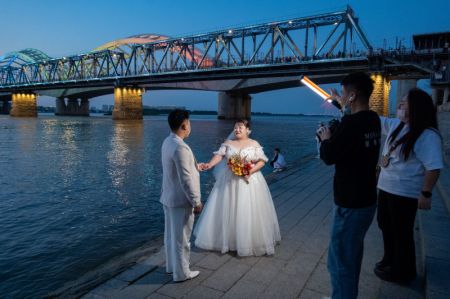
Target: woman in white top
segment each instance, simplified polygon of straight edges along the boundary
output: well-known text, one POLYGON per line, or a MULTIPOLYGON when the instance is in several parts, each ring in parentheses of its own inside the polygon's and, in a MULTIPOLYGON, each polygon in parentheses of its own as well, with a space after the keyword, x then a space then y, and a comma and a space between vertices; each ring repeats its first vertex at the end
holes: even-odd
POLYGON ((246 120, 235 121, 234 132, 229 139, 224 142, 209 162, 203 165, 203 171, 216 166, 216 181, 194 231, 196 237, 195 245, 200 248, 208 250, 215 250, 223 252, 236 251, 238 256, 257 256, 267 254, 274 254, 274 248, 276 243, 281 240, 277 217, 269 188, 260 170, 268 160, 258 142, 249 138, 250 130, 250 123, 246 120), (243 159, 251 163, 251 168, 247 176, 236 176, 225 163, 234 155, 238 155, 243 159))
POLYGON ((382 134, 387 136, 380 161, 381 170, 378 183, 379 194, 377 220, 383 235, 384 247, 384 256, 375 266, 374 272, 381 279, 402 284, 409 284, 416 276, 414 237, 413 228, 417 209, 431 209, 431 202, 432 190, 438 179, 443 164, 441 136, 437 128, 436 110, 430 96, 422 90, 415 88, 409 91, 399 104, 396 118, 389 119, 381 116, 382 134))

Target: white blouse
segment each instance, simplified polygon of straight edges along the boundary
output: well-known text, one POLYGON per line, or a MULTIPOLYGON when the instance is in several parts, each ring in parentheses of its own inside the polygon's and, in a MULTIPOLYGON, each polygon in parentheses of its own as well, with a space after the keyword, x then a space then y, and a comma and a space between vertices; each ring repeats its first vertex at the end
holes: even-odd
MULTIPOLYGON (((427 128, 419 137, 416 141, 412 151, 410 153, 408 160, 405 161, 401 151, 402 145, 398 146, 391 154, 389 164, 386 168, 381 168, 378 184, 378 188, 389 193, 412 198, 419 198, 423 183, 425 171, 434 170, 443 168, 442 142, 438 132, 427 128)), ((389 138, 393 131, 397 128, 400 123, 400 119, 380 117, 382 128, 382 134, 387 136, 382 154, 387 154, 389 149, 389 138)), ((406 124, 397 136, 397 140, 403 136, 409 129, 406 124)))

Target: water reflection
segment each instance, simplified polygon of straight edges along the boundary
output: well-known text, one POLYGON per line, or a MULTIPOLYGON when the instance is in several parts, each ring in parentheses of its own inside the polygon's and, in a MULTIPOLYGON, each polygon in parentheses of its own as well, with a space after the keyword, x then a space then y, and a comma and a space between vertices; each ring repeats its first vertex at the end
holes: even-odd
POLYGON ((110 149, 107 155, 107 157, 109 164, 107 171, 110 177, 113 187, 118 199, 126 206, 128 205, 130 200, 129 193, 123 191, 129 189, 129 185, 136 183, 136 180, 141 176, 137 173, 138 167, 133 167, 133 164, 137 166, 143 163, 143 121, 115 121, 113 134, 110 143, 110 149))
POLYGON ((34 145, 36 136, 37 119, 33 118, 23 118, 25 119, 19 118, 17 126, 17 137, 19 147, 19 151, 23 153, 23 155, 30 155, 33 150, 34 145))
MULTIPOLYGON (((149 117, 140 122, 113 122, 108 117, 68 117, 40 116, 36 119, 19 119, 0 115, 0 228, 0 297, 23 298, 42 298, 47 293, 78 277, 113 257, 135 248, 147 241, 162 234, 164 221, 159 199, 161 184, 161 144, 170 132, 166 116, 149 117)), ((297 159, 315 149, 314 135, 318 118, 265 118, 257 117, 252 122, 252 136, 264 146, 268 155, 273 147, 281 145, 289 162, 297 159)), ((192 117, 192 135, 185 141, 190 145, 198 161, 207 161, 232 130, 234 123, 218 121, 213 117, 192 117)), ((212 188, 213 178, 211 172, 202 172, 201 177, 201 187, 204 201, 212 188)))

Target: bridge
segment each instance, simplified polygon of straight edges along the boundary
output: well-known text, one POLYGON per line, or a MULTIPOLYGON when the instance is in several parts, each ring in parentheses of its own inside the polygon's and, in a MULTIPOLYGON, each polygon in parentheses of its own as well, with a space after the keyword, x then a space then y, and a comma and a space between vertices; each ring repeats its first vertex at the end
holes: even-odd
POLYGON ((9 53, 0 58, 0 102, 5 110, 8 102, 12 102, 11 116, 36 116, 36 100, 39 95, 56 97, 56 115, 89 115, 89 100, 95 97, 114 93, 113 119, 142 119, 142 95, 153 90, 176 89, 218 91, 218 117, 225 119, 251 116, 251 94, 279 89, 300 86, 299 75, 307 75, 319 84, 339 82, 346 74, 355 71, 369 72, 376 83, 371 102, 371 108, 384 115, 388 114, 390 81, 399 79, 398 98, 415 85, 418 79, 430 78, 439 83, 433 95, 436 104, 445 104, 448 100, 449 79, 448 70, 444 70, 444 76, 436 77, 436 70, 433 64, 437 60, 448 66, 448 53, 437 51, 444 43, 450 41, 448 35, 443 34, 437 43, 428 46, 428 40, 434 41, 433 37, 422 37, 414 50, 398 49, 390 50, 373 48, 359 24, 359 20, 352 8, 348 5, 344 10, 311 16, 297 18, 174 38, 158 34, 143 34, 107 43, 90 52, 66 57, 53 58, 36 49, 30 49, 9 53))

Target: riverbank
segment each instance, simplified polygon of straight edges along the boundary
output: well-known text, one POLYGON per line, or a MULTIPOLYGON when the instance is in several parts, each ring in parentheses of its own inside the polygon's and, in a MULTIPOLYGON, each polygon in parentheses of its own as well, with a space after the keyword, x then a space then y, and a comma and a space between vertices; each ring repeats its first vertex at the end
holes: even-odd
MULTIPOLYGON (((74 292, 63 292, 52 294, 57 297, 108 298, 276 298, 323 298, 331 293, 329 277, 326 267, 327 251, 332 205, 332 183, 333 167, 327 167, 319 160, 309 157, 292 165, 285 172, 268 174, 266 177, 270 187, 279 219, 283 239, 277 248, 275 256, 239 258, 233 255, 202 251, 194 248, 191 257, 192 268, 201 271, 200 277, 180 284, 172 284, 170 276, 165 274, 164 263, 164 250, 160 247, 154 246, 148 255, 143 255, 122 272, 103 283, 95 287, 95 281, 85 285, 74 292)), ((374 275, 372 270, 375 263, 382 255, 382 237, 375 220, 370 228, 365 241, 365 251, 360 280, 360 298, 445 298, 449 293, 445 282, 450 278, 450 260, 444 249, 450 242, 448 235, 450 219, 446 206, 449 200, 450 186, 447 182, 450 177, 448 161, 440 179, 441 186, 435 190, 433 209, 429 211, 419 211, 416 232, 417 261, 419 276, 409 288, 381 281, 374 275)), ((450 113, 439 113, 440 131, 444 138, 444 150, 448 159, 450 152, 450 113)))
MULTIPOLYGON (((225 254, 203 251, 193 248, 191 258, 192 269, 202 271, 198 278, 182 283, 172 283, 170 275, 165 274, 164 263, 164 254, 162 249, 144 261, 138 262, 134 266, 86 293, 82 298, 238 298, 322 298, 329 295, 331 291, 329 277, 326 267, 327 253, 332 207, 332 178, 334 171, 333 167, 327 167, 319 159, 310 159, 297 166, 276 174, 269 185, 279 219, 282 238, 274 256, 252 257, 241 258, 229 253, 225 254)), ((372 270, 375 263, 382 256, 382 241, 381 234, 374 220, 366 238, 366 250, 363 262, 360 283, 360 298, 379 298, 383 294, 397 298, 422 298, 423 290, 423 273, 410 288, 401 287, 383 282, 374 275, 372 270)))
MULTIPOLYGON (((76 298, 81 296, 98 286, 106 282, 120 273, 134 266, 147 261, 155 259, 155 257, 161 258, 163 242, 162 236, 152 240, 143 245, 138 248, 120 256, 116 257, 87 273, 75 281, 69 282, 59 289, 53 292, 48 295, 49 298, 76 298)), ((298 168, 302 165, 313 159, 314 155, 310 155, 289 164, 287 169, 290 171, 298 168)), ((265 177, 269 185, 283 179, 284 175, 280 175, 280 173, 268 173, 265 177)))

